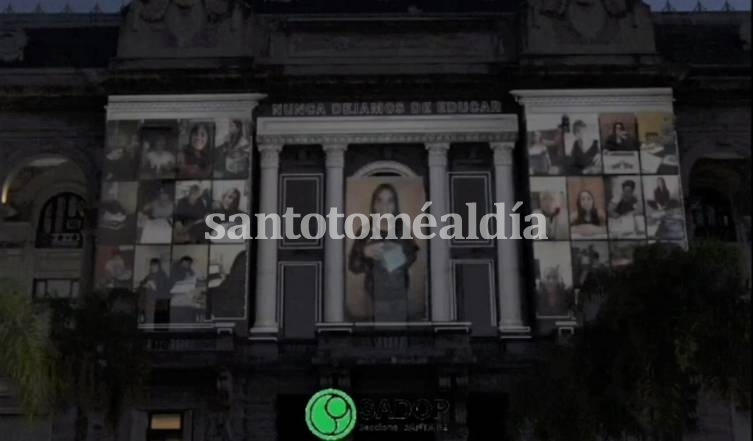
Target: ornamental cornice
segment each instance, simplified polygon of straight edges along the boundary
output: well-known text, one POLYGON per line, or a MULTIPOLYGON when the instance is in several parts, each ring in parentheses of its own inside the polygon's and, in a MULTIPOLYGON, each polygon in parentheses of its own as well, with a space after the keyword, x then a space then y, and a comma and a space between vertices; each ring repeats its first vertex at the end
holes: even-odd
POLYGON ((606 112, 649 111, 672 112, 673 104, 673 93, 671 88, 633 88, 631 89, 567 89, 545 90, 514 90, 510 92, 521 105, 525 106, 526 114, 542 113, 576 112, 595 113, 606 112))
POLYGON ((132 95, 110 96, 107 108, 107 120, 177 119, 210 118, 251 118, 255 107, 267 95, 251 93, 253 94, 208 94, 186 95, 132 95))
POLYGON ((501 142, 505 141, 514 142, 518 136, 518 131, 512 132, 475 132, 471 133, 457 132, 431 133, 424 132, 408 133, 362 133, 340 134, 310 134, 288 135, 257 135, 257 142, 265 144, 280 144, 287 145, 296 144, 300 145, 309 144, 366 144, 389 143, 448 143, 471 142, 501 142))

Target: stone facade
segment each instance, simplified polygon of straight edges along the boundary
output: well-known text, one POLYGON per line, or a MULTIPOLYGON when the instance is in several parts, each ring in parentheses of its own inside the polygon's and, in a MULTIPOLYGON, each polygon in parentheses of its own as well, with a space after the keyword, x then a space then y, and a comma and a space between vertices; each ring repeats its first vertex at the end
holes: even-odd
MULTIPOLYGON (((359 172, 376 177, 391 163, 390 173, 424 178, 426 194, 441 193, 451 205, 450 177, 470 174, 485 183, 490 201, 528 200, 527 120, 536 104, 551 109, 661 110, 674 113, 688 240, 717 235, 741 248, 750 261, 750 13, 652 13, 639 0, 531 0, 518 5, 508 2, 421 3, 404 8, 373 1, 357 6, 336 2, 315 12, 304 2, 256 2, 236 0, 135 0, 119 14, 0 14, 0 175, 3 196, 0 223, 0 275, 10 275, 37 297, 45 297, 51 285, 76 280, 79 291, 94 288, 97 215, 106 177, 104 166, 112 121, 198 120, 248 117, 251 126, 250 211, 276 210, 283 177, 302 174, 318 187, 324 206, 343 205, 342 183, 359 172), (83 197, 86 221, 81 248, 48 249, 35 247, 45 203, 61 192, 83 197), (708 196, 723 196, 710 225, 708 196)), ((247 244, 246 318, 228 323, 217 319, 199 329, 147 329, 156 372, 145 396, 126 410, 114 435, 91 426, 88 438, 147 441, 150 414, 181 413, 183 440, 295 440, 307 437, 302 408, 313 391, 330 386, 348 390, 365 403, 396 407, 394 400, 429 400, 434 406, 430 422, 440 433, 424 432, 410 439, 478 440, 505 423, 506 394, 517 373, 525 369, 538 341, 571 331, 578 324, 567 320, 544 327, 536 317, 531 243, 515 247, 429 245, 427 319, 419 323, 357 323, 344 318, 343 252, 327 241, 312 247, 274 247, 254 242, 247 244), (300 277, 316 274, 316 283, 299 283, 284 291, 285 273, 294 266, 300 277), (462 264, 470 264, 466 289, 479 297, 454 296, 462 264)), ((11 389, 0 384, 0 428, 14 440, 74 439, 73 415, 63 413, 24 427, 11 389)), ((710 402, 701 409, 708 436, 689 434, 689 439, 740 440, 750 436, 750 418, 726 404, 710 402)), ((355 440, 395 438, 403 434, 357 432, 355 440)), ((390 420, 371 419, 374 426, 390 420)))

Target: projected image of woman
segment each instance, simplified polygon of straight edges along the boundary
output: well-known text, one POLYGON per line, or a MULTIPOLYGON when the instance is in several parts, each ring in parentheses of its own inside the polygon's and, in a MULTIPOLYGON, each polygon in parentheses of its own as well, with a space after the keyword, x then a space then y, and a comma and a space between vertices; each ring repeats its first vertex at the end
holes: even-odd
MULTIPOLYGON (((413 239, 401 239, 404 228, 411 228, 398 219, 395 224, 394 239, 388 239, 388 227, 384 221, 380 224, 381 239, 371 239, 371 232, 366 238, 356 240, 350 251, 348 266, 350 271, 356 274, 365 274, 364 288, 373 305, 373 321, 406 321, 417 312, 410 310, 411 303, 409 298, 410 282, 409 269, 416 259, 418 248, 413 239)), ((384 183, 378 186, 374 191, 371 198, 370 212, 374 214, 393 214, 397 216, 400 212, 398 194, 393 185, 384 183)))

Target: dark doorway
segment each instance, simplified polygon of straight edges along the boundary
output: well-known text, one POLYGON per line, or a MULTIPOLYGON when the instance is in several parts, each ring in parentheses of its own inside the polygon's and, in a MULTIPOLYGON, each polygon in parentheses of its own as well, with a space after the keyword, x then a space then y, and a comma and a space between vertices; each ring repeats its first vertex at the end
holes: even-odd
POLYGON ((469 434, 468 441, 485 441, 491 439, 498 441, 503 441, 507 439, 506 417, 508 404, 506 395, 502 394, 486 393, 471 393, 468 398, 467 409, 467 419, 469 434))

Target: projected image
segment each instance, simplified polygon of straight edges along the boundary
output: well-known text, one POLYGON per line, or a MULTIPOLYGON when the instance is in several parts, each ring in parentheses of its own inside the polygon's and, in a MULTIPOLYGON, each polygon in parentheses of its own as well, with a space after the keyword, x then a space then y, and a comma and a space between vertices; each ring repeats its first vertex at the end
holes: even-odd
POLYGON ((105 148, 103 168, 104 180, 133 180, 137 169, 140 146, 139 137, 139 123, 135 121, 122 121, 118 122, 108 122, 107 142, 105 148))
POLYGON ((137 182, 111 181, 103 183, 98 223, 99 230, 98 235, 98 242, 108 244, 133 244, 136 222, 136 215, 138 186, 137 182))
POLYGON ((136 246, 134 261, 134 272, 133 277, 134 289, 138 297, 139 313, 139 324, 168 324, 170 320, 170 292, 171 286, 170 273, 171 259, 170 246, 136 246))
POLYGON ((174 219, 173 231, 174 235, 174 243, 180 244, 195 243, 206 243, 205 233, 209 231, 205 218, 211 211, 211 181, 177 181, 176 185, 175 198, 176 202, 173 219, 174 219))
POLYGON ((142 127, 141 132, 141 156, 140 179, 171 179, 175 177, 176 167, 176 153, 177 131, 173 124, 159 127, 142 127))
POLYGON ((605 205, 605 192, 602 177, 567 177, 567 184, 568 199, 570 211, 570 225, 571 235, 574 240, 587 239, 607 239, 607 225, 605 205))
POLYGON ((642 187, 640 177, 634 176, 615 176, 607 179, 607 193, 609 201, 607 207, 609 222, 609 233, 611 238, 644 238, 646 234, 642 187))
POLYGON ((248 125, 241 120, 231 119, 232 120, 218 120, 216 138, 216 147, 214 151, 214 177, 222 179, 237 179, 247 177, 249 172, 249 156, 251 151, 250 132, 248 125))
POLYGON ((536 307, 536 317, 542 319, 570 318, 574 300, 573 293, 573 284, 570 246, 568 242, 534 241, 533 246, 535 265, 536 307))
POLYGON ((679 174, 679 159, 678 159, 673 115, 669 113, 641 113, 637 114, 640 146, 641 169, 643 173, 656 174, 679 174))
POLYGON ((680 178, 676 175, 663 175, 661 176, 643 176, 643 185, 646 203, 646 220, 648 237, 654 239, 681 240, 685 239, 685 217, 681 193, 680 178))
POLYGON ((95 262, 95 287, 98 289, 123 289, 130 290, 132 286, 133 269, 134 259, 134 247, 129 245, 127 246, 100 246, 97 250, 97 256, 95 262))
POLYGON ((174 207, 174 183, 170 181, 141 181, 139 188, 139 205, 137 225, 139 243, 150 244, 169 244, 172 240, 172 227, 174 207))
POLYGON ((214 143, 214 124, 211 122, 201 121, 197 122, 191 121, 181 121, 179 135, 180 148, 177 155, 178 178, 183 179, 205 179, 210 177, 212 170, 212 151, 214 143))
POLYGON ((635 115, 631 114, 600 114, 599 119, 600 132, 603 149, 604 172, 610 174, 627 174, 640 172, 638 153, 639 144, 637 136, 637 127, 635 115))
POLYGON ((568 114, 564 134, 564 148, 568 166, 567 171, 568 175, 598 174, 602 174, 602 161, 600 144, 599 139, 599 127, 597 114, 568 114))
POLYGON ((564 177, 553 177, 551 178, 532 178, 530 187, 531 195, 531 204, 532 212, 542 214, 546 220, 546 235, 549 240, 566 240, 570 237, 567 205, 565 195, 566 181, 564 177))
POLYGON ((567 161, 565 157, 563 129, 563 118, 558 118, 548 115, 536 115, 530 117, 528 121, 528 157, 529 171, 530 175, 559 175, 565 173, 567 161))
MULTIPOLYGON (((353 320, 396 322, 423 320, 427 317, 425 284, 426 264, 426 245, 424 240, 401 238, 403 230, 412 227, 398 220, 395 233, 396 239, 388 239, 386 230, 382 235, 382 239, 372 239, 370 233, 363 239, 346 239, 347 260, 346 297, 347 310, 353 320)), ((370 177, 366 178, 350 178, 347 183, 346 216, 352 213, 360 213, 368 216, 372 213, 385 214, 390 213, 395 214, 406 213, 412 218, 418 215, 425 201, 424 182, 419 178, 370 177)), ((362 230, 362 225, 358 222, 354 227, 357 237, 362 230)))
POLYGON ((572 256, 574 288, 582 288, 589 280, 595 270, 608 267, 610 263, 609 256, 609 247, 607 241, 574 241, 572 244, 572 256))
POLYGON ((247 280, 247 259, 246 248, 244 244, 232 245, 217 245, 213 244, 210 246, 209 263, 207 278, 208 295, 207 300, 207 309, 212 318, 243 318, 245 314, 245 298, 246 292, 244 288, 247 280))

